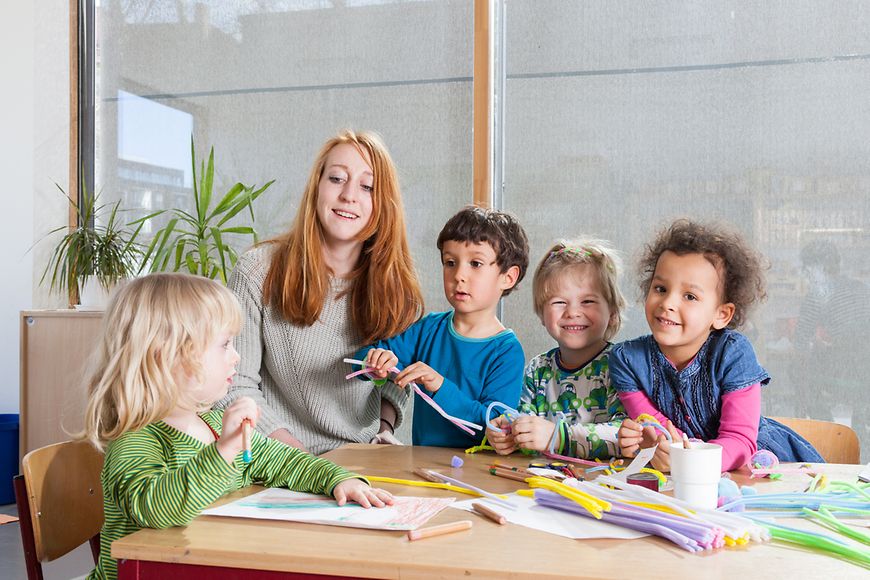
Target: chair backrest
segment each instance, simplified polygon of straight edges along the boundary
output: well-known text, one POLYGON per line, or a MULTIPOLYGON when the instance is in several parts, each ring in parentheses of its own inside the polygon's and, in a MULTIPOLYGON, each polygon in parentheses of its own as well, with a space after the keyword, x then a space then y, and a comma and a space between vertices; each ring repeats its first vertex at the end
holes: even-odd
MULTIPOLYGON (((104 519, 103 498, 100 475, 103 465, 103 455, 86 441, 70 441, 40 448, 29 453, 22 459, 22 469, 30 510, 36 557, 39 562, 51 561, 69 552, 99 534, 104 519)), ((21 519, 27 514, 19 514, 21 519)))
POLYGON ((832 422, 809 419, 782 417, 770 417, 773 419, 791 428, 812 444, 826 462, 845 464, 860 464, 860 444, 856 433, 848 426, 832 422))

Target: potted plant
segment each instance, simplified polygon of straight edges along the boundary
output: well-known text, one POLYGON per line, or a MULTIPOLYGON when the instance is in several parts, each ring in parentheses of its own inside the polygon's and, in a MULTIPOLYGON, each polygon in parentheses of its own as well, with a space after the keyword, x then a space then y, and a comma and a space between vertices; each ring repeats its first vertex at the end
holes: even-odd
POLYGON ((234 184, 213 207, 214 163, 214 147, 210 149, 207 163, 200 163, 199 183, 197 177, 194 141, 191 137, 191 154, 193 178, 193 193, 194 209, 193 213, 177 208, 162 210, 132 223, 140 225, 153 217, 169 212, 171 216, 167 224, 156 232, 144 255, 143 266, 151 271, 184 271, 213 279, 218 278, 225 284, 238 258, 238 252, 227 240, 226 235, 250 235, 255 243, 259 239, 253 226, 227 225, 229 221, 243 211, 248 212, 253 223, 254 217, 252 203, 275 182, 271 180, 258 189, 254 186, 247 186, 239 182, 234 184))
POLYGON ((109 290, 120 281, 132 276, 137 272, 142 252, 136 239, 142 226, 140 222, 132 231, 121 221, 119 216, 120 200, 110 204, 99 204, 99 195, 91 192, 82 184, 81 203, 75 203, 59 185, 55 184, 64 196, 75 209, 77 216, 77 227, 62 226, 51 230, 45 237, 65 230, 69 230, 58 242, 42 275, 40 283, 48 279, 50 291, 68 292, 73 304, 78 294, 81 309, 99 309, 105 305, 109 290))

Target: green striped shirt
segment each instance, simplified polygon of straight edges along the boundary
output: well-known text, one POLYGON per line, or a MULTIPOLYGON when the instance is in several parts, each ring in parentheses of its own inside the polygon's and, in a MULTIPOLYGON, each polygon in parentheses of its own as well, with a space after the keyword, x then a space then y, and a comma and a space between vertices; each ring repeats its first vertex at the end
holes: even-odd
MULTIPOLYGON (((331 495, 333 488, 343 480, 359 477, 326 460, 317 458, 253 431, 251 440, 252 462, 245 465, 240 452, 231 466, 218 453, 215 443, 208 445, 160 421, 137 431, 126 433, 108 444, 101 477, 103 490, 105 519, 101 532, 101 551, 97 566, 88 577, 95 579, 117 579, 117 563, 110 555, 111 543, 142 528, 163 528, 186 525, 214 501, 226 494, 257 482, 268 487, 285 487, 299 491, 331 495)), ((211 411, 201 416, 217 433, 221 432, 223 411, 211 411)))

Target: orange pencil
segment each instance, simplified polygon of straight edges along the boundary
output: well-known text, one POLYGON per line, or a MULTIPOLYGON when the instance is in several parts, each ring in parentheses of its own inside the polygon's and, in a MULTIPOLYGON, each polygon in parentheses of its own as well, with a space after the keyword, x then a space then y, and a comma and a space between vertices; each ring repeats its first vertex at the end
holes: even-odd
POLYGON ((503 515, 479 502, 472 503, 472 507, 475 512, 488 518, 500 525, 506 525, 506 519, 503 515))
POLYGON ((413 541, 470 529, 474 523, 469 520, 462 520, 460 521, 416 530, 408 531, 408 537, 409 541, 413 541))

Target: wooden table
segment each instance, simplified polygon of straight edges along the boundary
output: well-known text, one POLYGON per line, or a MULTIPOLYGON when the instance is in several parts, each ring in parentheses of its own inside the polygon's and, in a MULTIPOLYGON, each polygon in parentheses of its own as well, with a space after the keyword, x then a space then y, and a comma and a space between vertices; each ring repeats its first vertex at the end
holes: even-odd
MULTIPOLYGON (((188 526, 162 530, 144 529, 113 543, 112 556, 119 559, 119 578, 221 578, 355 577, 372 578, 578 578, 717 578, 736 580, 759 577, 790 578, 868 578, 867 571, 853 564, 828 556, 778 544, 753 544, 743 548, 722 549, 697 555, 688 553, 659 538, 649 537, 636 540, 573 540, 511 524, 502 526, 464 511, 447 508, 426 525, 434 525, 462 519, 474 519, 473 529, 410 543, 404 533, 274 521, 200 516, 188 526)), ((495 492, 512 492, 524 484, 488 475, 485 468, 495 457, 491 452, 468 455, 456 450, 427 447, 381 446, 354 444, 332 451, 324 456, 361 474, 417 479, 410 471, 415 467, 429 467, 495 492), (462 468, 452 469, 449 461, 454 454, 466 460, 462 468)), ((761 493, 791 490, 808 485, 808 476, 794 473, 778 481, 751 479, 761 493)), ((385 488, 396 494, 424 496, 458 496, 448 491, 383 484, 385 488)), ((854 481, 860 465, 826 465, 825 472, 831 478, 854 481)), ((228 495, 220 504, 260 490, 257 486, 228 495)), ((740 485, 750 482, 748 473, 734 472, 733 477, 740 485)), ((528 458, 513 455, 507 460, 517 465, 527 464, 528 458)), ((797 522, 812 529, 813 523, 797 522)))

